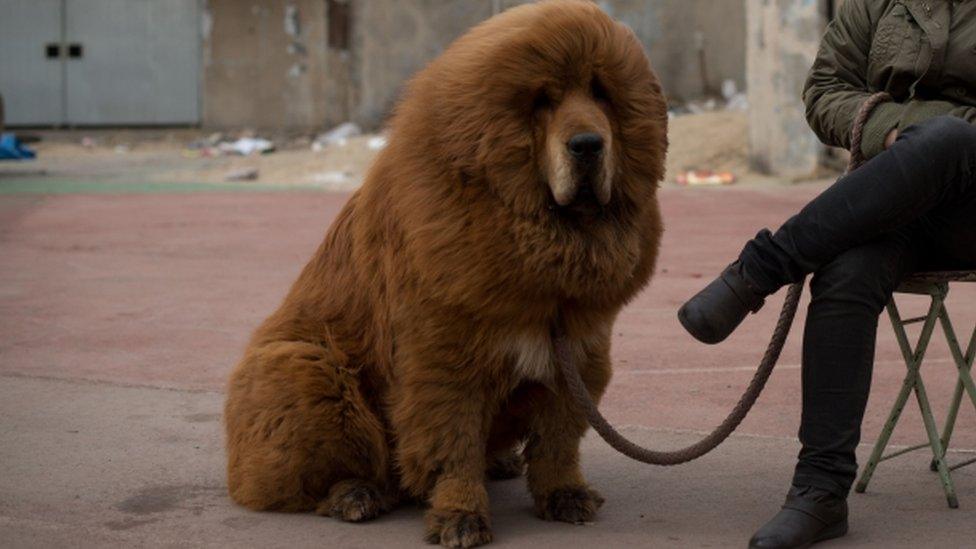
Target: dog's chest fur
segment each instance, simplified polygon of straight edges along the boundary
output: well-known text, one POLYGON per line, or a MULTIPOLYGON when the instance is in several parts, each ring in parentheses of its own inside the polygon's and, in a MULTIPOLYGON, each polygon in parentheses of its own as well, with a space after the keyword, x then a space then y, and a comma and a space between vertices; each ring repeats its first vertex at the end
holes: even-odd
POLYGON ((507 359, 511 363, 514 376, 518 382, 527 381, 535 381, 550 384, 554 379, 554 372, 555 368, 552 341, 548 334, 540 333, 523 332, 512 337, 504 351, 507 359))
MULTIPOLYGON (((507 338, 500 348, 500 354, 513 375, 513 380, 517 383, 529 381, 538 382, 553 387, 558 369, 555 359, 555 352, 551 336, 548 330, 542 331, 525 331, 514 334, 507 338)), ((598 326, 594 331, 579 339, 571 339, 569 343, 572 360, 578 363, 587 359, 587 349, 598 346, 602 338, 609 337, 610 324, 598 326)))

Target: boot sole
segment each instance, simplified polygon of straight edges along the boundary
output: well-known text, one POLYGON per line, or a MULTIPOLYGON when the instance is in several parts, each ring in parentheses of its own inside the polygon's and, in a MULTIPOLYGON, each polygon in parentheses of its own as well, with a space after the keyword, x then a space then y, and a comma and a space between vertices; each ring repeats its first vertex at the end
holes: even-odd
POLYGON ((841 521, 836 524, 829 527, 815 539, 813 543, 817 543, 845 536, 848 532, 849 528, 848 520, 841 521))
MULTIPOLYGON (((815 544, 845 536, 848 532, 849 528, 849 524, 847 518, 837 523, 828 527, 809 543, 791 548, 789 549, 806 549, 815 544)), ((754 546, 750 544, 750 549, 752 549, 754 546)))

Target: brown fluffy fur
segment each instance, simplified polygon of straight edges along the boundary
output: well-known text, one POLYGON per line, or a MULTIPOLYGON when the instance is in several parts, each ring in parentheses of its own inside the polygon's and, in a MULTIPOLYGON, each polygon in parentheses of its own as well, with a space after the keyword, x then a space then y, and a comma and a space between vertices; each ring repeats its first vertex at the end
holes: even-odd
POLYGON ((634 34, 585 1, 552 1, 515 8, 474 28, 413 79, 393 118, 388 146, 378 157, 361 190, 352 196, 279 309, 259 327, 231 378, 226 405, 229 492, 236 502, 256 510, 315 511, 352 522, 372 518, 405 497, 428 500, 427 539, 447 546, 468 547, 491 541, 485 477, 518 475, 524 458, 528 487, 541 518, 573 522, 590 521, 603 499, 588 487, 579 468, 579 441, 588 425, 573 405, 552 365, 551 328, 559 320, 574 344, 579 368, 593 397, 599 398, 610 378, 610 331, 618 310, 650 280, 662 229, 656 197, 666 150, 666 108, 661 89, 634 34), (553 198, 559 173, 579 179, 552 146, 583 130, 601 134, 609 147, 605 168, 609 202, 598 210, 556 206, 553 198), (512 452, 524 443, 521 457, 512 452))

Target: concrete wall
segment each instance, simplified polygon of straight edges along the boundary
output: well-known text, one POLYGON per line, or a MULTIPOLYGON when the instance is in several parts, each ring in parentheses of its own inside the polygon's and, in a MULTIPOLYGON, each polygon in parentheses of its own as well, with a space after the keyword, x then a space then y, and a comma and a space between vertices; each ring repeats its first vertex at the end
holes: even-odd
MULTIPOLYGON (((247 126, 262 129, 314 130, 324 128, 351 119, 370 129, 380 126, 393 107, 405 81, 467 29, 499 11, 531 0, 201 0, 204 4, 203 31, 203 125, 215 128, 247 126), (348 2, 351 12, 348 50, 329 47, 329 4, 348 2)), ((699 97, 704 93, 697 42, 703 41, 709 87, 717 90, 723 79, 732 78, 743 88, 745 77, 745 0, 599 0, 599 4, 610 14, 631 26, 644 43, 669 95, 677 100, 699 97)))
MULTIPOLYGON (((355 48, 355 75, 358 98, 352 111, 354 120, 368 127, 375 127, 385 119, 399 94, 403 82, 467 29, 495 12, 530 0, 360 0, 354 2, 355 48)), ((600 0, 599 4, 607 12, 631 26, 644 44, 668 94, 672 99, 680 100, 702 96, 705 90, 697 44, 701 39, 704 49, 709 89, 717 90, 724 79, 733 78, 741 89, 745 83, 745 0, 600 0)))
POLYGON ((326 1, 321 0, 206 0, 202 24, 203 42, 203 122, 206 127, 221 128, 252 127, 260 129, 321 129, 348 119, 349 113, 347 94, 349 83, 345 58, 327 47, 326 1))
POLYGON ((750 160, 754 168, 765 173, 790 177, 810 176, 815 170, 823 153, 823 147, 807 124, 802 96, 802 91, 808 72, 814 61, 826 21, 825 4, 814 0, 748 0, 748 40, 747 44, 748 66, 750 160))
POLYGON ((746 29, 745 2, 741 0, 607 0, 599 2, 607 12, 631 26, 644 44, 652 63, 671 99, 684 100, 702 96, 704 91, 698 43, 701 39, 704 52, 708 87, 716 93, 724 79, 734 79, 741 90, 745 83, 745 47, 746 29))
POLYGON ((378 127, 391 110, 406 80, 435 57, 456 38, 472 26, 492 15, 492 2, 488 0, 360 0, 353 4, 354 38, 354 76, 358 95, 352 118, 365 127, 378 127))

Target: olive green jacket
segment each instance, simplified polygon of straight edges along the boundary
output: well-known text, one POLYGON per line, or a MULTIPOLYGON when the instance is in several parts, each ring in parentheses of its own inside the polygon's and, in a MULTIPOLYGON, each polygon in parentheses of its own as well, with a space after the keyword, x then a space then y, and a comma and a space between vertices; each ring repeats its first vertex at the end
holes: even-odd
POLYGON ((885 91, 893 96, 894 102, 882 104, 871 115, 864 129, 861 151, 869 158, 883 151, 885 137, 894 128, 902 129, 935 116, 954 115, 976 124, 976 0, 846 0, 828 27, 804 90, 807 119, 812 128, 825 144, 850 148, 852 123, 860 106, 874 92, 885 91))

